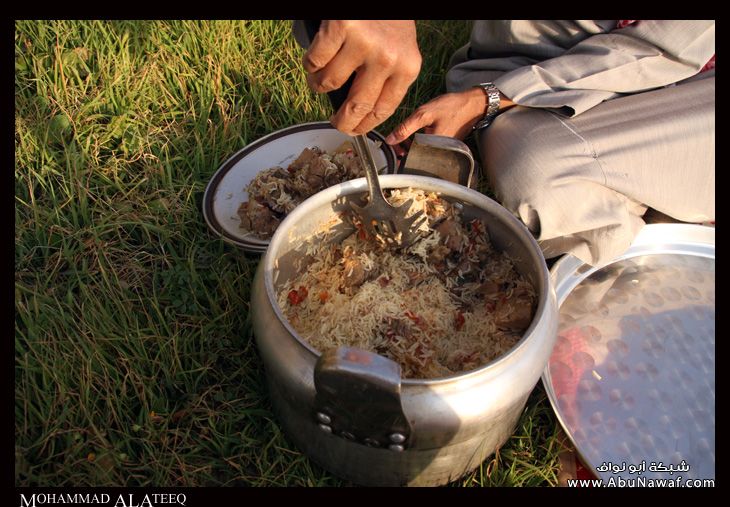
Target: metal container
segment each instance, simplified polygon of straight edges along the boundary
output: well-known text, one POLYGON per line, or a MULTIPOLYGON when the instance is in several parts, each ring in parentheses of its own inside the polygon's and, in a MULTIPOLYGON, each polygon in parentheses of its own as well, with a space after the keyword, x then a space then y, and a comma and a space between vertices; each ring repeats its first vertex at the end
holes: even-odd
POLYGON ((254 335, 265 366, 273 407, 286 434, 305 454, 336 475, 362 485, 393 486, 428 486, 445 484, 473 470, 510 437, 529 396, 546 365, 556 339, 557 305, 545 262, 538 245, 523 224, 493 200, 464 186, 434 178, 410 175, 388 175, 380 178, 383 189, 409 187, 438 192, 442 197, 464 205, 464 217, 483 219, 495 247, 508 253, 520 272, 534 284, 540 298, 533 321, 519 342, 503 356, 475 370, 444 378, 424 380, 400 378, 398 365, 388 359, 359 349, 343 348, 321 355, 299 336, 285 318, 277 303, 277 288, 296 273, 295 261, 302 258, 302 244, 327 228, 337 232, 327 240, 338 241, 352 231, 339 217, 339 213, 348 208, 348 200, 362 195, 368 189, 364 177, 323 190, 297 207, 280 225, 258 267, 251 296, 254 335))
POLYGON ((559 324, 556 344, 543 376, 543 384, 557 416, 586 468, 609 484, 639 485, 648 480, 715 479, 715 414, 716 410, 715 325, 715 229, 697 224, 647 224, 623 254, 601 266, 591 267, 570 254, 553 265, 551 277, 559 307, 559 324))
POLYGON ((410 146, 402 168, 401 173, 435 177, 463 185, 474 189, 478 179, 477 169, 472 153, 466 144, 452 137, 420 133, 416 133, 410 146))

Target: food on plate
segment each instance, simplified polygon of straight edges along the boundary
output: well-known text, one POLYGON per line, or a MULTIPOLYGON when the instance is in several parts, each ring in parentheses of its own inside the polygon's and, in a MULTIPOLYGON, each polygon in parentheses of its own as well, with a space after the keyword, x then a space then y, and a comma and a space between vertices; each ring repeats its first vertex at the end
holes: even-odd
POLYGON ((517 343, 530 324, 535 312, 537 296, 534 287, 516 269, 511 259, 492 245, 487 228, 482 220, 465 218, 462 204, 453 204, 434 193, 409 188, 389 190, 388 200, 396 206, 414 198, 409 215, 422 208, 429 219, 421 225, 423 236, 407 249, 395 252, 367 235, 355 213, 346 212, 344 218, 354 225, 354 232, 342 241, 329 242, 316 239, 306 246, 307 259, 295 275, 280 288, 278 303, 294 329, 317 350, 324 351, 341 346, 357 347, 383 355, 400 364, 403 378, 438 378, 474 369, 504 354, 517 343))
POLYGON ((262 239, 269 239, 286 215, 307 198, 328 187, 348 180, 364 176, 364 171, 358 156, 349 142, 345 142, 333 152, 328 153, 317 147, 305 148, 297 158, 286 168, 274 167, 261 171, 249 184, 246 189, 250 199, 239 206, 240 227, 262 239))

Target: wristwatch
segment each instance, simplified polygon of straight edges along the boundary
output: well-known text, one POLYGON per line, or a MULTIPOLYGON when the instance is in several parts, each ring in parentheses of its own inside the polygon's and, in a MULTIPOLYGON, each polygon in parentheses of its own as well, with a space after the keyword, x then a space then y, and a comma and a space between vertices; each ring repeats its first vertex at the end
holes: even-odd
POLYGON ((479 121, 473 126, 473 130, 478 130, 487 127, 497 115, 500 105, 500 93, 496 86, 490 82, 485 83, 481 83, 475 86, 483 89, 487 96, 488 100, 488 105, 486 114, 483 119, 479 121))

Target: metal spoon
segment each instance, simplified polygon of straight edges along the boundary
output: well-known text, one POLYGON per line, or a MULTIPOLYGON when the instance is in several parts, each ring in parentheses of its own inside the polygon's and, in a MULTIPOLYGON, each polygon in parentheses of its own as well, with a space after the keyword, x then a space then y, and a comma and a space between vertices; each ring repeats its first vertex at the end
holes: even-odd
POLYGON ((363 207, 351 202, 351 207, 361 220, 363 228, 370 236, 392 248, 400 249, 406 248, 415 242, 421 235, 418 228, 427 218, 423 210, 419 210, 410 216, 406 216, 413 203, 413 198, 396 207, 390 204, 386 199, 382 191, 379 180, 378 173, 369 145, 364 135, 358 135, 353 137, 355 148, 362 162, 368 183, 370 199, 368 203, 363 207))

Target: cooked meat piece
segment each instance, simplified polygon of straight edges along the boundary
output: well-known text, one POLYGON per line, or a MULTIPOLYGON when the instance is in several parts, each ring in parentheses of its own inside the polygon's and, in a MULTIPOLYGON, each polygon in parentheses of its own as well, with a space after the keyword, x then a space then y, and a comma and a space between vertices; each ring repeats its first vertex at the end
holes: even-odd
POLYGON ((363 284, 367 277, 366 272, 361 262, 356 258, 349 258, 344 261, 344 282, 346 287, 358 287, 363 284))
POLYGON ((329 162, 324 178, 326 186, 329 186, 351 179, 356 176, 350 174, 346 168, 342 165, 343 161, 343 156, 339 155, 329 162))
POLYGON ((337 262, 343 257, 343 253, 342 250, 338 244, 333 244, 332 247, 332 257, 335 262, 337 262))
POLYGON ((518 285, 514 290, 512 296, 512 298, 517 299, 531 299, 531 297, 530 292, 528 288, 522 285, 518 285))
MULTIPOLYGON (((335 153, 328 153, 316 147, 304 149, 294 161, 285 169, 281 167, 273 167, 262 171, 245 187, 250 201, 256 201, 274 211, 276 216, 281 219, 305 199, 325 188, 364 174, 352 152, 351 145, 345 143, 335 153)), ((270 233, 257 231, 252 223, 252 208, 247 208, 244 214, 250 217, 242 220, 241 227, 249 230, 263 239, 269 237, 270 233)))
POLYGON ((489 280, 488 280, 481 284, 477 291, 485 296, 492 296, 498 294, 500 290, 499 284, 489 280))
POLYGON ((335 170, 327 173, 324 178, 324 183, 326 187, 332 186, 348 179, 345 175, 344 171, 339 168, 335 170))
POLYGON ((388 319, 388 329, 392 332, 394 336, 399 336, 408 339, 412 336, 413 333, 410 322, 402 319, 390 318, 392 319, 388 319))
POLYGON ((421 282, 425 280, 426 276, 424 273, 417 271, 413 271, 409 270, 407 271, 406 272, 406 276, 407 275, 411 284, 411 285, 416 286, 421 282))
POLYGON ((463 276, 470 273, 474 270, 475 266, 469 259, 465 258, 458 263, 457 269, 457 275, 463 276))
POLYGON ((274 173, 273 171, 273 176, 280 179, 286 179, 288 176, 288 172, 286 169, 276 166, 274 173))
POLYGON ((364 172, 358 156, 354 154, 350 155, 343 155, 338 158, 348 178, 353 178, 358 177, 364 175, 364 172))
POLYGON ((452 218, 447 218, 436 225, 435 229, 439 232, 440 236, 445 239, 447 237, 451 234, 455 233, 458 228, 458 224, 452 218))
POLYGON ((327 172, 327 166, 325 160, 321 158, 316 158, 309 166, 306 172, 305 179, 309 185, 311 194, 315 193, 321 190, 325 187, 325 176, 327 172))
POLYGON ((526 298, 513 298, 515 297, 498 302, 495 314, 495 323, 499 328, 517 332, 521 332, 525 330, 531 322, 533 312, 531 300, 526 298))
POLYGON ((305 148, 295 161, 290 164, 288 168, 288 172, 295 172, 300 170, 308 164, 319 157, 323 153, 320 149, 316 147, 312 148, 305 148))
POLYGON ((436 228, 444 243, 444 245, 452 251, 460 251, 463 241, 463 233, 460 225, 454 220, 449 218, 440 223, 436 228))
POLYGON ((432 264, 436 264, 442 262, 450 252, 449 248, 442 244, 437 244, 431 251, 428 256, 428 261, 432 264))
POLYGON ((445 364, 451 371, 458 372, 467 371, 477 366, 478 366, 479 354, 477 351, 469 353, 459 350, 457 350, 449 355, 446 359, 445 364))
POLYGON ((267 238, 271 236, 278 226, 281 221, 271 209, 266 206, 261 204, 256 201, 250 201, 242 204, 239 208, 238 213, 241 219, 241 223, 240 227, 244 228, 248 230, 256 231, 257 235, 263 238, 267 238))
POLYGON ((237 214, 239 215, 241 222, 239 227, 247 230, 251 230, 252 224, 251 220, 248 215, 249 202, 245 201, 238 207, 237 214))
POLYGON ((285 170, 279 167, 276 167, 262 172, 250 183, 246 189, 249 195, 249 200, 254 200, 267 203, 269 207, 279 213, 287 213, 293 209, 298 203, 292 200, 290 195, 291 191, 288 187, 288 175, 285 170))
POLYGON ((342 172, 328 157, 323 155, 313 160, 306 166, 294 174, 290 181, 297 194, 303 198, 306 198, 331 185, 345 180, 338 175, 342 172))
POLYGON ((258 210, 252 221, 252 229, 258 231, 262 236, 269 237, 275 232, 281 221, 272 210, 265 206, 253 208, 258 210))
POLYGON ((481 245, 477 245, 475 251, 480 262, 481 263, 486 263, 489 259, 492 254, 491 250, 487 247, 481 245))

